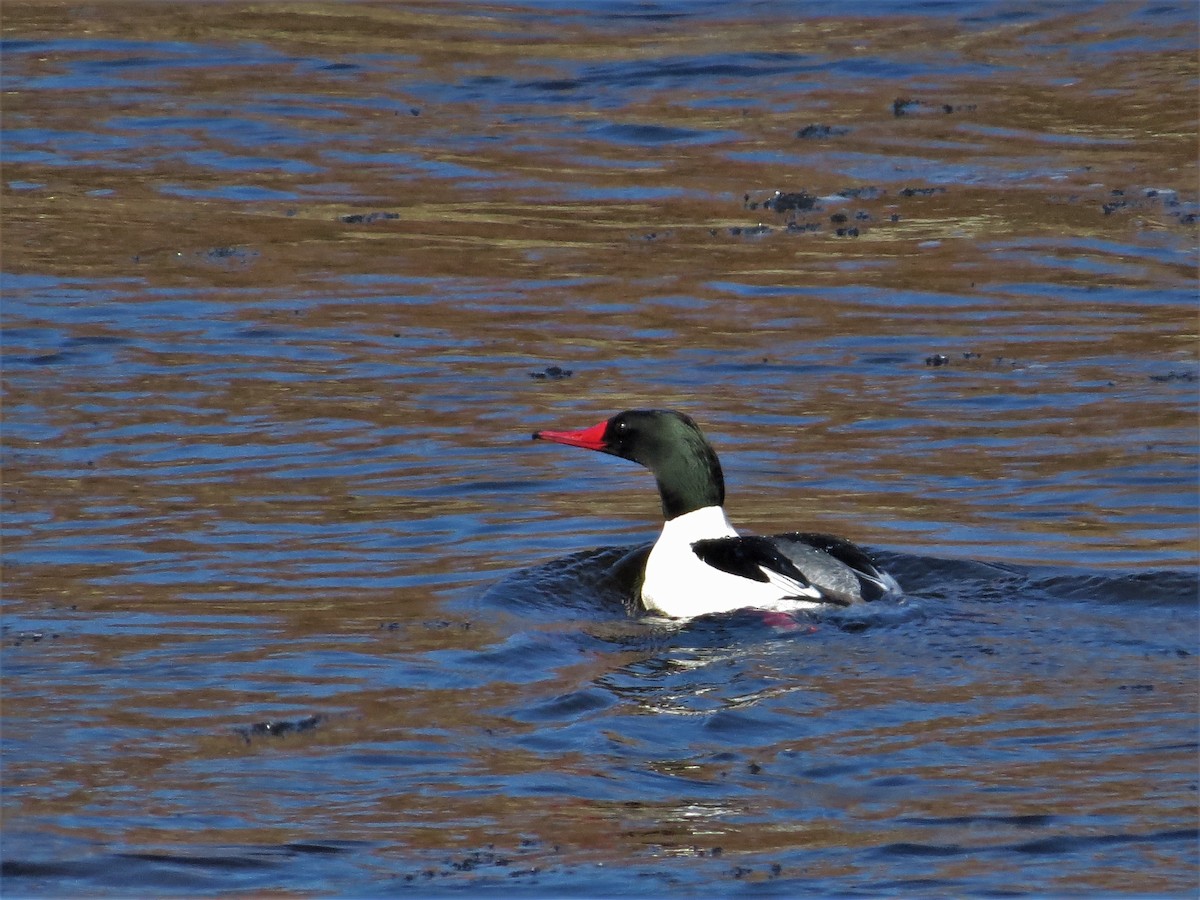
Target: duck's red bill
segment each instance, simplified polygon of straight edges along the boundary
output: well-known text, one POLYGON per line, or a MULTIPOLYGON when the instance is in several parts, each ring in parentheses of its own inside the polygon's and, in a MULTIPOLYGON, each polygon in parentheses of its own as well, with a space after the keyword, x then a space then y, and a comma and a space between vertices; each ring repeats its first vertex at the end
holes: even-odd
POLYGON ((604 437, 608 422, 606 421, 586 429, 578 431, 540 431, 533 434, 534 438, 576 447, 600 451, 604 449, 604 437))

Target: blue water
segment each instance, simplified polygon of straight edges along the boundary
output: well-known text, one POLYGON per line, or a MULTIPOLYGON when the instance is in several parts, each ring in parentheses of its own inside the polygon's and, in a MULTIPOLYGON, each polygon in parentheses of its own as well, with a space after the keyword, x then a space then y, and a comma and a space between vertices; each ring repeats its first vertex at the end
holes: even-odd
POLYGON ((1 351, 3 355, 2 883, 5 896, 418 893, 954 896, 976 894, 1195 896, 1198 885, 1198 687, 1195 4, 894 3, 841 11, 814 4, 667 4, 283 8, 265 14, 230 6, 5 4, 1 351), (702 423, 724 462, 732 520, 749 531, 826 530, 873 547, 907 591, 904 600, 809 615, 786 630, 752 612, 679 623, 635 615, 613 561, 655 536, 660 516, 651 476, 623 460, 531 442, 536 428, 581 428, 638 405, 682 408, 702 423), (812 207, 775 211, 774 192, 810 195, 812 207))

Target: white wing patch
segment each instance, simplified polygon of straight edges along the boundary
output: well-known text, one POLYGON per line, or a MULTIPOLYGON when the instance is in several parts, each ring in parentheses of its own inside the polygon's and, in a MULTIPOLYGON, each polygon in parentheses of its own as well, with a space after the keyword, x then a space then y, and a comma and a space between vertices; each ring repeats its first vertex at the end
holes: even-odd
POLYGON ((763 566, 759 566, 760 571, 766 576, 768 582, 781 591, 783 597, 789 597, 821 599, 821 592, 811 585, 803 582, 799 582, 783 574, 763 566))

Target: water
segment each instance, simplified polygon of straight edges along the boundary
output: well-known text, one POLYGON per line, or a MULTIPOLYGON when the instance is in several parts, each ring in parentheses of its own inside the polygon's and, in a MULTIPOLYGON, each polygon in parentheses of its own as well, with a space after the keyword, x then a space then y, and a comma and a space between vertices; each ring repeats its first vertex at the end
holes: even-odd
POLYGON ((1197 888, 1196 5, 1188 3, 1024 5, 894 1, 844 15, 821 4, 298 6, 5 4, 3 59, 3 666, 4 892, 8 895, 260 893, 366 894, 474 889, 507 894, 732 893, 889 895, 1123 893, 1193 896, 1197 888), (751 531, 828 530, 876 548, 909 592, 906 602, 817 616, 784 633, 747 614, 681 625, 628 617, 606 566, 658 528, 650 476, 622 461, 529 441, 533 429, 585 427, 624 407, 681 407, 701 421, 723 458, 733 520, 751 531))

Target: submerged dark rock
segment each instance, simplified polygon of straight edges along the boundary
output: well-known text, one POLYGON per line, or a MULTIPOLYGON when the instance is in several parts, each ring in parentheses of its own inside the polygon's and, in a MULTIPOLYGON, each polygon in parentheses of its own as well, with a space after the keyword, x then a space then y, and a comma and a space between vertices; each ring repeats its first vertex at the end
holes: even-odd
POLYGON ((270 721, 262 722, 236 728, 235 731, 242 736, 246 743, 250 743, 253 737, 262 735, 279 736, 291 733, 297 733, 311 730, 323 721, 325 717, 319 714, 313 714, 299 719, 270 721))
POLYGON ((796 137, 802 139, 825 139, 833 137, 842 136, 849 133, 850 129, 845 127, 820 124, 811 124, 801 129, 796 132, 796 137))
POLYGON ((957 105, 943 102, 928 102, 916 99, 904 98, 897 98, 892 102, 893 116, 898 117, 919 114, 939 114, 948 115, 960 112, 974 112, 977 107, 975 103, 961 104, 957 105))
POLYGON ((573 375, 573 370, 568 369, 564 369, 556 365, 551 365, 541 371, 529 372, 530 377, 536 380, 559 380, 568 378, 573 375))
POLYGON ((773 210, 778 213, 782 213, 790 211, 804 211, 813 209, 817 206, 818 197, 803 190, 793 192, 783 192, 777 191, 774 196, 763 203, 764 207, 773 210))
POLYGON ((341 221, 347 224, 371 224, 377 221, 386 220, 393 220, 401 218, 398 213, 380 211, 363 214, 351 214, 342 216, 341 221))

